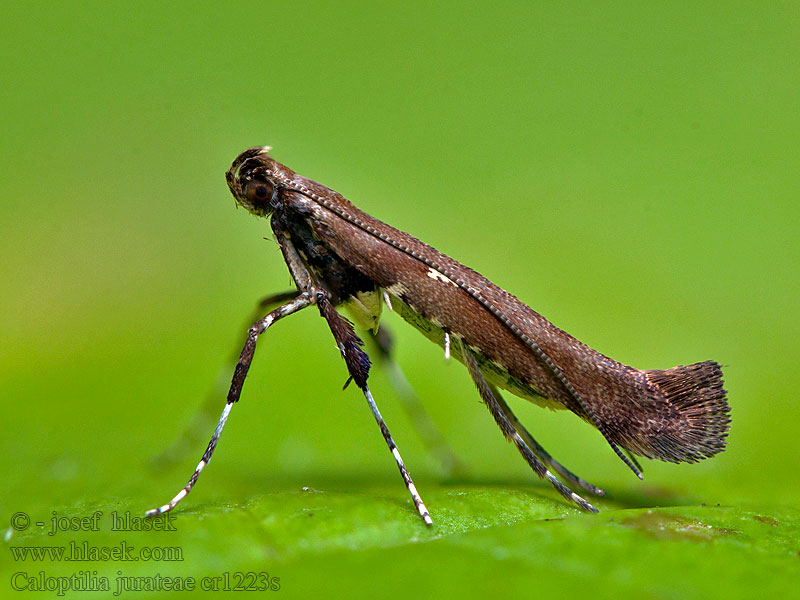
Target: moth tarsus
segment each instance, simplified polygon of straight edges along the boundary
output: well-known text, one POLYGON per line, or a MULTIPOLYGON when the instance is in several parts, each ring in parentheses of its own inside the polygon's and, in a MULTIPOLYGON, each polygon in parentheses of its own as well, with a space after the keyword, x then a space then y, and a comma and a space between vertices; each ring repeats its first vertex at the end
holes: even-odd
POLYGON ((336 192, 295 172, 271 158, 267 147, 256 147, 239 154, 225 176, 236 202, 258 217, 267 217, 298 292, 281 295, 284 304, 253 324, 236 365, 225 408, 201 461, 186 486, 169 503, 146 513, 151 516, 171 510, 189 493, 212 455, 234 403, 239 399, 258 339, 276 321, 315 303, 333 335, 352 381, 361 389, 393 455, 420 517, 428 524, 432 522, 367 385, 371 363, 352 324, 378 335, 382 306, 396 313, 445 350, 444 354, 465 364, 482 398, 503 433, 539 477, 548 481, 562 496, 590 513, 598 510, 558 479, 592 494, 603 495, 603 490, 583 480, 552 458, 519 421, 500 394, 500 388, 549 408, 567 409, 597 428, 620 459, 641 479, 638 456, 672 462, 695 462, 723 451, 731 421, 720 365, 709 361, 662 370, 642 370, 624 365, 585 345, 476 272, 409 235, 366 214, 336 192), (337 308, 347 309, 353 322, 339 315, 337 308))

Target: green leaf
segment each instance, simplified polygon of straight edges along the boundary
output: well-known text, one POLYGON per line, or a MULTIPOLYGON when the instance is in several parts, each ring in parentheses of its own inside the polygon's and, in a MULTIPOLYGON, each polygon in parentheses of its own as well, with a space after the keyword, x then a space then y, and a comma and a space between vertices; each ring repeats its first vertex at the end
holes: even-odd
POLYGON ((581 514, 542 486, 483 486, 465 483, 444 486, 426 485, 425 497, 436 523, 426 528, 399 483, 384 486, 363 485, 349 492, 309 488, 254 497, 241 504, 193 504, 188 501, 173 513, 149 521, 141 520, 141 507, 123 503, 65 508, 57 512, 63 523, 90 522, 95 510, 102 511, 97 531, 61 531, 49 536, 51 522, 14 534, 7 542, 6 556, 24 547, 109 548, 129 547, 135 557, 141 548, 178 552, 182 560, 154 562, 107 560, 72 562, 57 560, 4 562, 2 578, 8 581, 13 572, 44 573, 54 578, 82 571, 95 572, 96 581, 106 577, 112 590, 122 578, 143 578, 127 585, 155 585, 153 575, 187 578, 223 585, 224 573, 235 574, 241 587, 253 582, 240 573, 261 573, 291 597, 310 597, 321 589, 358 591, 363 597, 399 596, 447 589, 458 597, 476 597, 486 594, 577 594, 598 597, 717 598, 791 597, 800 577, 800 518, 795 510, 771 507, 689 506, 629 509, 604 500, 600 515, 581 514), (160 525, 175 531, 112 531, 113 520, 131 527, 160 525))

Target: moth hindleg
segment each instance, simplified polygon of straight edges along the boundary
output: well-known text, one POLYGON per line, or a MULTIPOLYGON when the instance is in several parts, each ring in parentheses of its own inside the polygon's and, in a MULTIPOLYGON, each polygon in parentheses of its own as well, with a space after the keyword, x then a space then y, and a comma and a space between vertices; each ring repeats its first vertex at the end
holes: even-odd
POLYGON ((481 396, 504 435, 509 441, 513 441, 518 450, 539 477, 545 479, 563 496, 587 511, 597 513, 597 509, 566 486, 551 473, 540 459, 536 456, 523 439, 511 421, 503 410, 491 387, 484 377, 472 350, 460 339, 462 353, 464 361, 481 396))
POLYGON ((579 477, 558 462, 538 443, 516 417, 497 389, 493 384, 489 383, 489 387, 498 402, 499 406, 513 426, 534 454, 548 467, 563 477, 570 483, 594 494, 601 496, 606 495, 604 491, 579 477))

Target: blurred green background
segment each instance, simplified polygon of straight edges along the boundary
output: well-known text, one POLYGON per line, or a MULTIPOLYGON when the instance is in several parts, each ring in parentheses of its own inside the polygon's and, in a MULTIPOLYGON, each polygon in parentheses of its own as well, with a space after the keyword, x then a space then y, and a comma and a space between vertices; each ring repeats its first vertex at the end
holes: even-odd
MULTIPOLYGON (((724 365, 733 421, 727 452, 697 466, 645 463, 645 482, 636 481, 593 430, 570 414, 553 414, 510 397, 519 416, 550 453, 609 493, 598 516, 580 515, 535 478, 500 434, 460 364, 446 364, 440 351, 392 314, 386 320, 398 339, 398 360, 468 470, 461 478, 448 478, 424 449, 381 371, 373 370, 372 389, 438 526, 428 531, 419 522, 363 399, 354 386, 341 393, 346 372, 323 321, 311 309, 278 325, 262 340, 240 404, 236 406, 213 464, 179 510, 179 531, 156 542, 182 545, 183 563, 93 563, 99 575, 168 573, 183 576, 254 570, 281 576, 281 592, 290 596, 328 589, 382 596, 449 592, 460 597, 520 589, 643 598, 749 596, 757 589, 785 593, 800 575, 797 376, 798 358, 800 68, 797 3, 642 4, 424 3, 277 3, 264 1, 205 8, 195 3, 15 3, 4 6, 1 33, 0 389, 2 407, 0 529, 17 510, 37 519, 119 509, 137 514, 172 497, 193 470, 205 440, 171 471, 153 471, 147 466, 188 424, 235 345, 257 297, 289 287, 289 276, 265 223, 236 210, 222 176, 235 156, 248 146, 269 144, 282 163, 345 194, 356 205, 478 270, 572 334, 618 360, 643 368, 661 368, 713 358, 724 365)), ((119 543, 119 533, 47 535, 33 528, 9 535, 0 557, 0 595, 13 593, 7 579, 16 571, 73 573, 75 563, 13 561, 9 544, 119 543)))

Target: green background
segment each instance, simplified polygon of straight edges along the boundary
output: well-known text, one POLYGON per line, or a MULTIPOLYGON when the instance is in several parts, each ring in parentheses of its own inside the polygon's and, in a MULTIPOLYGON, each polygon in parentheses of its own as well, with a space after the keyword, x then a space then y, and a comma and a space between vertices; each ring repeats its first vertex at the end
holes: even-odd
POLYGON ((2 402, 0 527, 8 538, 0 554, 0 595, 17 597, 9 582, 14 571, 66 575, 87 568, 99 576, 168 574, 186 577, 259 570, 280 578, 280 595, 298 597, 325 590, 356 596, 585 594, 623 598, 790 597, 800 580, 797 374, 800 140, 800 9, 796 3, 643 3, 534 5, 530 3, 232 3, 209 10, 195 3, 67 3, 8 4, 0 28, 0 204, 0 395, 2 402), (354 387, 341 391, 346 372, 324 324, 312 309, 284 321, 262 339, 241 403, 235 407, 213 463, 176 514, 177 532, 143 534, 102 531, 47 534, 41 528, 7 529, 11 514, 22 510, 34 520, 131 510, 135 515, 172 497, 197 463, 207 435, 172 470, 151 470, 149 461, 175 439, 196 412, 237 341, 257 297, 288 288, 289 278, 266 224, 235 208, 222 176, 240 150, 265 143, 288 166, 341 192, 355 204, 478 270, 580 339, 618 360, 642 368, 661 368, 712 358, 724 365, 733 421, 727 452, 699 465, 645 464, 645 482, 636 481, 593 430, 570 414, 554 414, 510 397, 511 404, 541 443, 565 464, 609 492, 596 516, 580 514, 536 478, 498 431, 461 367, 391 314, 400 363, 468 471, 449 478, 422 446, 382 372, 373 370, 372 389, 437 525, 428 530, 419 522, 362 397, 354 387), (93 545, 181 546, 183 563, 14 561, 10 548, 86 541, 93 545))

